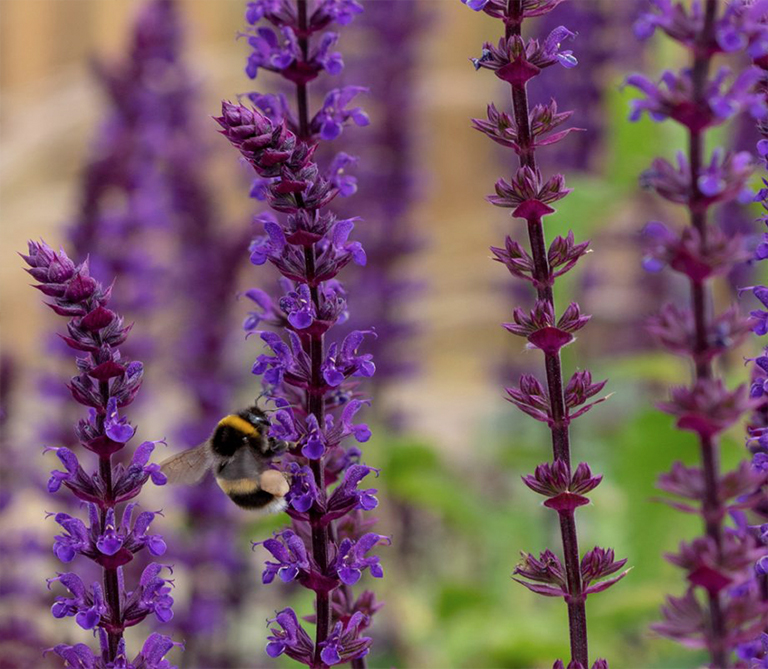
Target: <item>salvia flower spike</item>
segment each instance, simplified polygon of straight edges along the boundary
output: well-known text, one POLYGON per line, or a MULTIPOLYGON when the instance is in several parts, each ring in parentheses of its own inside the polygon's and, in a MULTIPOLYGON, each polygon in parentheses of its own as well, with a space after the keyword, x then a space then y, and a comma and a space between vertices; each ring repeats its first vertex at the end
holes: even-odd
MULTIPOLYGON (((525 552, 515 571, 515 580, 542 596, 562 598, 568 607, 572 667, 589 667, 585 598, 606 589, 626 576, 625 560, 616 560, 612 550, 597 547, 580 557, 575 516, 576 509, 589 503, 588 494, 603 480, 585 462, 572 469, 569 424, 607 398, 601 395, 605 381, 594 381, 587 370, 576 371, 568 381, 564 375, 559 354, 590 321, 575 302, 558 314, 553 296, 554 281, 572 269, 588 249, 588 242, 575 242, 573 233, 555 238, 547 249, 543 218, 555 212, 553 205, 570 193, 561 174, 545 177, 537 165, 537 150, 564 140, 574 128, 564 127, 573 112, 559 111, 554 99, 547 105, 529 106, 527 86, 548 67, 574 68, 579 63, 571 50, 564 47, 576 36, 564 26, 555 27, 541 40, 523 38, 522 27, 526 19, 547 14, 559 6, 561 0, 462 0, 471 8, 502 20, 505 34, 497 43, 485 43, 480 56, 471 60, 476 69, 489 69, 511 86, 512 114, 489 104, 487 118, 472 120, 476 129, 517 154, 519 165, 509 180, 500 179, 488 201, 497 206, 511 209, 512 217, 525 220, 530 246, 529 251, 508 236, 503 247, 493 247, 494 260, 504 264, 512 275, 530 283, 538 295, 532 311, 515 308, 505 329, 526 340, 529 346, 542 351, 547 379, 543 382, 533 375, 524 373, 517 384, 507 389, 508 399, 523 412, 549 426, 554 460, 538 466, 533 474, 523 477, 525 485, 546 498, 543 505, 557 512, 562 536, 563 560, 548 549, 538 557, 525 552)), ((601 658, 592 665, 598 669, 608 666, 601 658)), ((564 667, 562 660, 556 660, 554 667, 564 667)))
POLYGON ((363 89, 352 86, 328 91, 318 112, 311 114, 310 86, 322 75, 336 75, 344 68, 341 54, 334 49, 339 36, 331 27, 347 25, 363 8, 354 0, 283 0, 256 0, 247 4, 247 34, 251 52, 245 72, 253 79, 263 70, 280 75, 295 92, 295 107, 285 95, 249 94, 255 108, 224 101, 218 122, 220 130, 257 174, 252 195, 267 202, 272 211, 259 215, 255 221, 261 232, 249 246, 253 265, 272 264, 282 276, 278 284, 282 294, 278 299, 259 289, 248 292, 258 309, 249 318, 248 329, 258 334, 265 347, 253 366, 272 408, 270 436, 295 444, 280 464, 291 481, 287 499, 292 525, 260 543, 271 555, 262 574, 264 583, 294 581, 315 592, 314 641, 293 609, 282 609, 270 622, 267 652, 272 658, 283 654, 316 669, 347 662, 362 668, 372 640, 365 634, 379 605, 368 590, 355 599, 351 588, 366 574, 379 579, 384 574, 374 548, 390 543, 388 538, 372 532, 361 512, 376 508, 375 489, 359 489, 362 479, 379 472, 361 463, 358 447, 341 445, 349 438, 365 443, 371 432, 355 415, 369 403, 358 396, 359 382, 376 372, 371 354, 363 352, 367 341, 377 336, 374 331, 356 330, 333 341, 333 327, 346 317, 346 293, 336 277, 349 264, 366 265, 366 254, 360 243, 350 238, 358 218, 338 219, 327 207, 336 196, 353 190, 343 168, 352 163, 345 154, 338 154, 325 170, 314 160, 319 143, 336 139, 346 126, 367 126, 367 116, 352 101, 363 89), (260 323, 278 330, 258 330, 260 323), (338 483, 331 494, 327 488, 338 483))
MULTIPOLYGON (((748 424, 746 445, 751 455, 751 469, 758 482, 750 491, 751 510, 757 523, 749 526, 746 514, 741 518, 742 523, 759 542, 755 567, 755 580, 763 601, 768 600, 768 348, 766 338, 768 334, 768 287, 761 284, 742 287, 741 293, 745 302, 749 300, 754 308, 750 312, 750 319, 747 323, 755 335, 760 338, 762 349, 759 355, 747 360, 751 375, 749 395, 754 405, 748 424)), ((768 258, 768 180, 763 176, 761 187, 754 199, 763 207, 758 221, 761 227, 751 260, 763 269, 768 258)), ((760 635, 737 646, 737 654, 739 658, 752 661, 754 666, 763 667, 768 666, 768 636, 763 630, 760 635)), ((755 66, 765 74, 756 88, 764 103, 768 104, 768 27, 765 27, 762 49, 753 48, 751 54, 755 66)), ((768 169, 768 119, 762 117, 757 123, 760 138, 757 143, 756 150, 761 168, 768 169)), ((764 270, 754 274, 765 277, 764 270)))
MULTIPOLYGON (((59 334, 76 353, 77 372, 68 386, 75 401, 89 408, 88 418, 82 418, 74 429, 81 446, 95 455, 99 469, 89 474, 73 451, 64 447, 52 447, 63 468, 52 471, 48 486, 50 494, 66 488, 84 504, 87 520, 64 513, 50 514, 62 530, 55 538, 53 553, 65 565, 88 558, 101 568, 103 581, 88 584, 74 571, 63 571, 47 581, 51 589, 66 588, 68 595, 57 595, 51 612, 55 618, 73 617, 81 628, 95 631, 101 649, 95 653, 87 644, 60 644, 51 649, 71 666, 104 668, 129 665, 123 630, 136 625, 152 614, 161 622, 168 622, 173 616, 172 582, 163 575, 167 567, 151 561, 132 588, 128 589, 122 569, 141 551, 146 550, 154 557, 160 557, 167 551, 163 538, 150 527, 158 512, 138 511, 135 499, 149 479, 158 486, 167 482, 158 465, 148 463, 157 442, 146 441, 136 447, 127 465, 113 463, 113 455, 125 449, 136 431, 122 411, 134 401, 143 377, 143 363, 122 359, 119 349, 132 329, 109 306, 111 292, 90 275, 87 262, 76 265, 63 251, 56 252, 44 243, 30 242, 28 254, 22 256, 37 287, 49 300, 45 303, 56 313, 68 319, 66 335, 59 334)), ((130 660, 130 667, 169 667, 164 657, 177 643, 155 632, 148 636, 140 652, 130 660)))
MULTIPOLYGON (((647 113, 654 122, 671 119, 682 126, 688 136, 687 151, 678 153, 673 163, 659 157, 641 177, 642 185, 686 209, 690 224, 679 231, 658 221, 647 224, 642 235, 646 247, 643 263, 648 272, 669 268, 683 275, 691 286, 690 306, 667 305, 648 323, 651 334, 666 350, 690 358, 693 375, 690 385, 675 387, 660 408, 675 417, 677 429, 694 432, 699 444, 701 464, 692 468, 679 463, 659 479, 659 488, 676 497, 668 502, 677 510, 701 515, 705 536, 681 544, 678 552, 666 558, 686 573, 687 587, 683 597, 670 597, 654 630, 687 646, 707 649, 712 667, 725 668, 765 656, 757 633, 765 629, 768 610, 755 580, 754 562, 759 556, 761 529, 748 526, 746 510, 761 512, 760 493, 767 473, 756 452, 753 468, 745 465, 723 474, 719 465, 719 439, 722 432, 742 419, 762 396, 759 357, 751 391, 745 386, 730 390, 718 375, 717 360, 742 342, 751 328, 760 333, 759 309, 749 321, 735 306, 714 314, 712 282, 728 275, 737 264, 750 259, 743 235, 727 235, 707 221, 712 205, 753 199, 745 184, 755 167, 752 154, 714 149, 708 157, 705 151, 705 133, 745 112, 765 123, 768 112, 764 91, 757 84, 765 77, 759 66, 768 56, 768 6, 765 2, 708 0, 688 6, 657 0, 651 10, 640 17, 634 27, 638 37, 645 40, 657 29, 689 50, 689 66, 677 72, 666 71, 658 83, 638 74, 626 81, 645 96, 632 104, 631 121, 647 113), (746 51, 756 64, 734 72, 714 65, 719 54, 737 54, 746 51)), ((758 444, 761 432, 757 411, 749 443, 758 444)), ((762 287, 749 288, 760 301, 762 287)))

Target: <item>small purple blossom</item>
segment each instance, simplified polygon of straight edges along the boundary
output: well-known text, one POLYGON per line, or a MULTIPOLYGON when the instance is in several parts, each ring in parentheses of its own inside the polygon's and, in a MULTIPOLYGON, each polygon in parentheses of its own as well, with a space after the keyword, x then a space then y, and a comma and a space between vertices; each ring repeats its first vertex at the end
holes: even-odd
POLYGON ((351 122, 360 127, 368 126, 370 122, 368 115, 359 107, 347 108, 351 101, 361 93, 367 92, 366 88, 355 86, 348 86, 333 90, 328 93, 321 108, 313 118, 311 124, 311 129, 323 140, 328 141, 336 139, 341 134, 343 127, 351 122))
POLYGON ((262 575, 262 582, 269 585, 277 574, 283 582, 287 583, 297 578, 302 572, 308 573, 310 566, 305 546, 302 540, 292 530, 285 530, 275 534, 275 538, 268 539, 261 543, 270 552, 277 562, 265 562, 266 567, 262 575))
POLYGON ((278 657, 284 653, 295 660, 311 666, 313 657, 314 645, 310 637, 299 622, 295 613, 292 609, 288 608, 279 612, 269 623, 279 625, 279 628, 271 627, 266 652, 272 658, 278 657))
POLYGON ((359 611, 352 615, 347 623, 337 622, 326 641, 322 642, 321 658, 325 664, 332 666, 361 658, 368 654, 372 640, 367 637, 360 636, 360 628, 368 624, 367 616, 359 611))
POLYGON ((340 544, 335 568, 340 580, 348 585, 354 585, 361 577, 364 570, 368 569, 371 575, 376 578, 383 578, 383 570, 380 565, 380 560, 378 556, 372 556, 366 557, 366 553, 379 543, 389 545, 392 541, 387 537, 371 533, 363 535, 357 542, 345 538, 340 544))

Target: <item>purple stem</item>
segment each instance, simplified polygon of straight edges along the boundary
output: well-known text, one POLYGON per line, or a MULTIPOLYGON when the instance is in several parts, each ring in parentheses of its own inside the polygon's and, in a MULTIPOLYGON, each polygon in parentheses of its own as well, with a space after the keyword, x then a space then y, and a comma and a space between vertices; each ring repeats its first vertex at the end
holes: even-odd
MULTIPOLYGON (((720 501, 719 486, 719 446, 718 439, 701 435, 700 444, 705 488, 703 502, 703 513, 707 535, 713 540, 719 552, 722 548, 722 521, 724 514, 720 501)), ((694 364, 696 380, 710 379, 713 375, 711 356, 707 356, 710 305, 712 300, 711 287, 704 281, 692 281, 691 290, 695 330, 694 364)), ((696 49, 692 70, 693 97, 698 105, 706 107, 705 88, 712 56, 705 45, 711 44, 717 12, 717 0, 707 0, 704 27, 699 37, 702 46, 696 49)), ((702 164, 704 137, 701 131, 689 130, 689 159, 691 179, 690 218, 691 224, 699 233, 705 248, 707 230, 706 207, 701 205, 702 196, 697 181, 702 164)), ((725 668, 729 667, 725 624, 719 592, 708 592, 712 645, 710 649, 713 666, 725 668)))
MULTIPOLYGON (((109 609, 110 626, 106 628, 110 655, 109 660, 114 662, 117 658, 119 644, 123 637, 122 618, 120 608, 120 591, 118 573, 118 567, 102 567, 105 601, 109 609)), ((107 510, 115 506, 112 475, 112 454, 99 456, 99 473, 103 481, 105 490, 103 504, 100 509, 101 532, 105 532, 107 510)), ((110 396, 109 383, 102 380, 99 384, 99 391, 102 398, 102 406, 107 406, 110 396)), ((100 434, 105 434, 105 417, 102 413, 98 419, 98 426, 100 434)))
MULTIPOLYGON (((324 334, 313 332, 310 336, 309 353, 311 364, 311 384, 307 391, 306 404, 307 413, 315 415, 318 425, 324 425, 325 404, 324 399, 324 382, 321 369, 324 358, 324 334)), ((315 505, 310 511, 310 518, 313 556, 322 574, 326 574, 329 566, 329 551, 331 524, 322 522, 323 513, 315 505)), ((319 669, 326 666, 321 658, 322 644, 328 637, 331 624, 331 603, 329 593, 319 589, 316 593, 316 628, 315 651, 313 667, 319 669)), ((296 83, 299 130, 299 141, 308 142, 311 137, 309 129, 308 92, 306 83, 296 83)), ((316 252, 314 246, 305 247, 306 276, 316 313, 321 313, 321 308, 318 287, 315 278, 316 252)), ((304 59, 308 59, 308 37, 307 0, 297 0, 299 31, 299 45, 304 59)), ((324 458, 309 461, 317 488, 322 499, 326 496, 324 473, 325 465, 324 458)), ((302 194, 296 194, 298 205, 303 206, 302 194)))
MULTIPOLYGON (((572 659, 586 667, 588 663, 588 642, 585 600, 581 575, 578 539, 574 510, 558 513, 560 525, 569 596, 567 601, 571 652, 572 659)), ((564 385, 559 351, 555 353, 545 353, 545 364, 552 420, 550 426, 554 459, 563 461, 571 470, 569 431, 563 390, 564 385)), ((549 266, 542 220, 540 216, 528 220, 528 234, 534 266, 534 274, 539 300, 548 302, 554 311, 554 301, 551 272, 549 266)), ((511 85, 513 109, 521 150, 519 155, 521 167, 536 169, 535 149, 529 123, 529 108, 526 84, 511 85)), ((506 37, 520 36, 523 16, 523 0, 509 0, 507 8, 506 37)))

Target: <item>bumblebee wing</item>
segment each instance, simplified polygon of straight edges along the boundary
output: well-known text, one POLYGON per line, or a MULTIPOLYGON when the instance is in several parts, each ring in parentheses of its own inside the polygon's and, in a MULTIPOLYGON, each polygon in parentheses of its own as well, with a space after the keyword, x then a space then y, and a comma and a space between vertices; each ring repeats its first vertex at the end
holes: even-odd
POLYGON ((214 462, 214 455, 208 442, 194 448, 183 451, 165 460, 160 464, 161 470, 167 477, 169 483, 187 485, 198 483, 212 466, 214 462))

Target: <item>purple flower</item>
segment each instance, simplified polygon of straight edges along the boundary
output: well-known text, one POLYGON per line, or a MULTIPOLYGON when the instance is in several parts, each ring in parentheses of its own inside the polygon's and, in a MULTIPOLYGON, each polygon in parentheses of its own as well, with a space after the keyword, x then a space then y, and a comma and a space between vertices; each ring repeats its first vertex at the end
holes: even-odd
POLYGON ((173 585, 172 581, 162 578, 159 574, 165 566, 155 563, 151 563, 143 570, 138 586, 131 592, 127 593, 126 598, 124 614, 125 619, 132 625, 136 624, 142 620, 151 613, 155 615, 158 621, 166 623, 172 619, 173 615, 172 607, 173 599, 169 594, 173 585))
POLYGON ((366 113, 359 107, 347 108, 354 97, 363 92, 368 92, 366 88, 358 86, 348 86, 338 89, 334 89, 328 93, 321 108, 312 120, 311 127, 314 133, 318 134, 321 139, 328 141, 333 140, 340 136, 343 127, 351 121, 356 125, 361 127, 369 125, 370 121, 366 113))
POLYGON ((118 418, 117 401, 113 396, 107 404, 105 420, 105 432, 107 436, 114 441, 121 443, 127 442, 134 435, 134 428, 128 424, 127 418, 118 418))
POLYGON ((330 387, 337 387, 346 379, 353 376, 360 377, 372 377, 376 370, 371 354, 357 354, 366 334, 376 335, 369 331, 354 331, 346 336, 340 347, 334 342, 329 348, 328 353, 322 367, 323 378, 330 387))
POLYGON ((286 583, 295 579, 303 572, 308 572, 310 568, 308 557, 303 541, 292 530, 285 530, 275 534, 275 538, 255 543, 254 545, 262 544, 270 552, 277 562, 266 562, 266 567, 262 575, 262 582, 269 585, 274 579, 275 575, 279 576, 282 581, 286 583))
MULTIPOLYGON (((351 551, 344 542, 362 540, 366 524, 351 512, 357 508, 374 508, 372 491, 357 491, 356 486, 365 474, 353 469, 358 451, 341 445, 349 435, 362 442, 371 436, 367 425, 353 422, 355 413, 369 402, 356 398, 356 378, 372 376, 375 370, 371 354, 360 350, 367 330, 357 330, 335 341, 331 329, 348 318, 346 291, 335 277, 350 263, 364 267, 368 257, 360 242, 351 238, 358 216, 339 218, 327 208, 338 195, 352 195, 357 182, 345 172, 355 159, 343 152, 323 165, 316 156, 328 156, 318 145, 337 138, 346 124, 368 125, 368 116, 351 102, 364 88, 355 85, 326 90, 323 105, 311 112, 307 84, 317 94, 320 74, 338 75, 344 66, 341 54, 334 49, 340 35, 327 27, 349 24, 362 8, 356 0, 320 0, 308 6, 295 0, 260 0, 249 3, 246 17, 252 50, 246 71, 254 78, 260 68, 277 74, 295 89, 295 95, 249 94, 255 109, 224 102, 218 122, 222 133, 259 176, 251 192, 272 210, 259 215, 255 222, 264 230, 249 245, 251 263, 259 268, 272 267, 280 274, 279 294, 259 288, 245 294, 256 306, 244 324, 249 333, 257 332, 268 350, 258 355, 251 371, 262 378, 267 404, 274 406, 268 435, 295 444, 275 465, 291 477, 286 510, 294 524, 262 543, 272 556, 263 573, 263 581, 295 581, 316 593, 316 642, 311 641, 292 609, 282 609, 272 621, 267 652, 272 658, 284 654, 311 667, 322 664, 321 654, 335 649, 339 657, 360 658, 371 641, 360 636, 361 624, 331 630, 330 607, 333 593, 340 587, 335 564, 343 544, 348 561, 372 560, 370 568, 379 574, 378 560, 351 551), (335 498, 327 488, 343 476, 342 489, 335 498), (334 523, 345 515, 344 532, 337 533, 334 523), (255 330, 263 325, 277 330, 255 330), (288 100, 298 100, 295 109, 288 100)), ((340 616, 349 621, 357 614, 355 599, 344 603, 340 616)))
POLYGON ((655 221, 645 228, 645 268, 656 272, 668 266, 688 277, 692 299, 689 309, 667 304, 649 323, 649 330, 664 347, 676 354, 689 356, 694 374, 691 384, 671 389, 671 399, 658 407, 676 417, 676 428, 697 434, 702 466, 688 467, 678 464, 658 480, 661 489, 685 499, 668 502, 679 511, 701 515, 705 535, 681 544, 680 551, 666 558, 685 572, 687 591, 682 597, 670 597, 654 630, 689 647, 707 648, 712 666, 730 666, 732 652, 755 633, 751 619, 762 615, 752 572, 755 538, 738 519, 743 512, 730 502, 735 496, 739 506, 759 508, 760 467, 742 465, 732 472, 719 472, 719 435, 755 406, 745 384, 731 391, 719 376, 713 358, 733 349, 743 338, 750 323, 734 308, 710 314, 714 278, 727 274, 748 257, 744 240, 708 223, 709 208, 714 204, 752 201, 753 197, 745 185, 754 167, 750 152, 727 153, 716 147, 708 158, 706 130, 746 111, 759 120, 766 118, 766 100, 758 84, 762 77, 759 67, 744 68, 732 76, 727 68, 711 71, 714 54, 744 50, 761 58, 768 27, 764 21, 766 2, 735 1, 719 12, 715 3, 674 4, 669 0, 654 0, 655 11, 643 15, 634 27, 639 38, 648 38, 658 28, 689 50, 688 67, 678 72, 664 72, 659 86, 639 74, 627 80, 647 96, 633 105, 632 121, 646 111, 655 120, 673 119, 687 131, 688 154, 679 153, 676 166, 657 158, 640 182, 669 201, 684 206, 691 222, 680 234, 655 221), (706 605, 697 595, 698 588, 706 599, 706 605))
POLYGON ((368 654, 372 640, 367 637, 359 636, 359 628, 366 626, 368 621, 366 616, 358 611, 352 615, 348 622, 344 625, 340 622, 336 623, 327 640, 321 643, 321 658, 325 664, 332 666, 337 664, 346 663, 352 660, 359 659, 368 654))
POLYGON ((363 535, 357 542, 347 539, 343 540, 340 544, 335 569, 341 581, 348 585, 354 585, 361 578, 363 570, 368 569, 371 575, 377 578, 383 577, 383 570, 380 565, 380 560, 378 556, 365 557, 366 553, 379 543, 389 545, 392 541, 387 537, 371 533, 363 535))
POLYGON ((346 173, 346 169, 357 164, 357 159, 343 152, 339 152, 331 163, 327 171, 326 176, 329 182, 338 190, 340 197, 344 198, 349 197, 357 192, 357 178, 346 173))
POLYGON ((287 313, 287 320, 295 329, 300 330, 308 328, 313 322, 316 315, 312 301, 309 288, 306 284, 300 284, 297 289, 286 294, 280 301, 280 306, 283 312, 287 313))
POLYGON ((359 464, 353 464, 346 469, 342 483, 335 489, 328 502, 329 511, 337 513, 341 512, 345 513, 352 508, 356 508, 368 511, 375 509, 378 505, 378 501, 375 495, 376 489, 359 490, 358 486, 362 479, 372 472, 378 474, 378 470, 359 464))
POLYGON ((260 27, 247 39, 252 51, 248 59, 246 74, 253 79, 257 77, 259 68, 275 71, 284 70, 297 58, 299 49, 297 40, 292 30, 286 27, 281 30, 282 42, 271 28, 260 27))
POLYGON ((578 63, 571 50, 560 50, 563 40, 575 38, 575 34, 563 26, 558 26, 542 41, 530 38, 526 43, 520 36, 514 35, 509 38, 501 38, 497 45, 487 42, 483 45, 483 51, 480 58, 472 59, 475 69, 489 69, 495 72, 497 77, 519 88, 543 69, 557 63, 568 69, 575 67, 578 63))
POLYGON ((75 616, 77 624, 84 629, 94 629, 99 623, 103 615, 107 614, 107 609, 101 587, 98 583, 94 583, 88 591, 79 576, 73 573, 64 573, 47 580, 49 590, 52 583, 58 582, 70 591, 71 597, 57 596, 51 611, 55 618, 75 616))
POLYGON ((503 21, 505 36, 495 45, 487 41, 479 58, 471 59, 476 69, 489 69, 511 86, 512 114, 500 110, 493 104, 487 107, 487 120, 474 120, 475 127, 495 142, 515 152, 519 163, 510 180, 499 179, 488 201, 495 206, 509 208, 513 217, 525 219, 531 251, 507 237, 504 248, 492 248, 496 260, 504 264, 512 275, 530 282, 537 292, 533 310, 513 309, 512 320, 503 326, 514 335, 523 337, 545 357, 546 385, 532 374, 522 374, 518 386, 507 388, 508 399, 526 414, 549 425, 554 462, 541 464, 524 482, 534 491, 547 497, 545 505, 558 513, 565 557, 563 561, 548 549, 538 558, 524 553, 524 562, 514 570, 521 584, 540 595, 564 598, 568 604, 571 666, 583 668, 588 665, 585 599, 588 594, 607 588, 624 576, 593 582, 616 571, 625 561, 614 562, 612 550, 596 549, 584 556, 580 570, 575 511, 589 502, 586 495, 600 483, 584 462, 571 474, 570 422, 607 398, 594 399, 602 390, 606 382, 594 382, 587 370, 576 370, 566 384, 559 353, 590 320, 574 302, 559 315, 555 305, 553 286, 555 279, 572 269, 587 250, 588 242, 576 244, 572 233, 555 239, 547 251, 545 218, 557 212, 552 205, 570 194, 562 174, 554 173, 545 180, 537 165, 537 151, 566 139, 573 129, 553 131, 570 118, 571 112, 558 112, 557 102, 529 107, 528 89, 545 68, 558 63, 569 70, 578 64, 571 50, 562 50, 564 40, 576 38, 575 33, 559 24, 542 40, 524 39, 525 18, 549 14, 560 2, 556 0, 508 3, 493 0, 481 3, 464 3, 503 21), (601 562, 599 567, 592 569, 593 561, 601 562))
POLYGON ((296 614, 292 609, 287 608, 277 613, 275 618, 270 620, 268 624, 278 624, 279 628, 271 627, 266 652, 272 658, 278 657, 284 653, 293 659, 311 666, 313 657, 314 645, 311 639, 298 621, 296 614))
MULTIPOLYGON (((111 292, 91 277, 86 264, 74 265, 63 251, 56 253, 43 243, 29 243, 29 255, 23 257, 39 289, 53 300, 49 304, 56 312, 69 319, 65 343, 78 352, 77 363, 78 374, 68 386, 75 401, 90 407, 89 417, 78 422, 76 433, 83 446, 99 456, 99 473, 88 475, 73 452, 66 448, 54 449, 65 470, 53 471, 48 484, 49 492, 57 492, 63 485, 88 504, 88 524, 66 513, 55 514, 55 520, 64 530, 54 540, 54 553, 63 563, 70 563, 78 553, 98 564, 103 572, 104 591, 98 582, 88 590, 76 573, 64 573, 48 581, 59 582, 69 590, 71 597, 57 596, 51 613, 57 618, 74 616, 78 625, 86 629, 99 629, 103 662, 117 665, 125 651, 122 629, 140 623, 149 612, 154 612, 159 620, 168 621, 172 616, 168 582, 157 575, 162 567, 150 564, 134 591, 127 591, 122 569, 145 546, 153 555, 162 555, 167 548, 162 536, 147 533, 156 513, 144 512, 133 518, 134 503, 123 507, 120 524, 116 519, 116 505, 136 497, 149 479, 161 486, 167 481, 158 466, 147 462, 156 442, 145 442, 136 449, 128 467, 112 462, 112 454, 123 449, 134 434, 134 428, 117 412, 132 402, 141 383, 142 364, 123 360, 118 348, 126 339, 129 328, 124 328, 120 316, 108 309, 111 292), (111 609, 114 601, 121 601, 120 611, 111 609)), ((93 654, 88 648, 79 644, 75 646, 57 646, 53 650, 70 662, 89 662, 93 654)))
POLYGON ((299 513, 305 513, 319 500, 318 491, 313 474, 308 466, 301 466, 294 462, 290 464, 289 471, 291 475, 291 487, 287 498, 292 507, 299 513))

